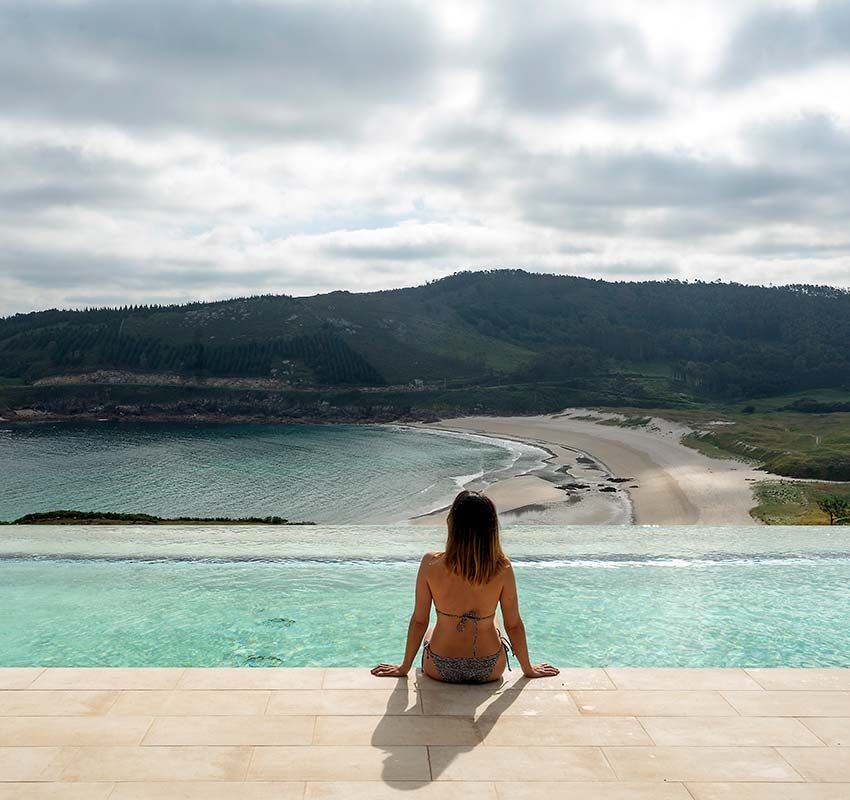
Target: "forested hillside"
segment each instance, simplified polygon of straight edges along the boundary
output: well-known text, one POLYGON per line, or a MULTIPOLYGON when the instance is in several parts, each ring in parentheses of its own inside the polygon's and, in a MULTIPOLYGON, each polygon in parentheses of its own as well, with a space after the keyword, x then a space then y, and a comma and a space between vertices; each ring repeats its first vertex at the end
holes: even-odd
POLYGON ((517 269, 486 272, 465 272, 415 288, 359 294, 336 292, 312 297, 266 296, 167 307, 151 306, 29 313, 0 320, 0 377, 28 384, 51 376, 84 374, 104 369, 146 374, 271 379, 294 388, 373 387, 414 383, 435 386, 533 385, 606 381, 609 387, 628 380, 631 399, 645 391, 658 396, 735 399, 850 385, 850 293, 834 288, 801 285, 773 288, 718 283, 652 282, 615 283, 574 277, 532 274, 517 269))

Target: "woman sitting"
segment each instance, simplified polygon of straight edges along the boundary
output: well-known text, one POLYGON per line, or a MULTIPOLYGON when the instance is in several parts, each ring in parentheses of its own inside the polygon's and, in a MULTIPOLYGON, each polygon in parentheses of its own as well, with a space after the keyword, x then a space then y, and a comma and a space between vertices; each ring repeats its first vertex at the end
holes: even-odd
POLYGON ((504 626, 512 648, 526 677, 535 678, 557 675, 559 670, 547 664, 532 665, 529 659, 524 625, 519 614, 515 576, 510 562, 501 549, 497 512, 491 499, 476 492, 462 491, 454 500, 448 516, 448 535, 444 552, 426 553, 421 562, 416 583, 414 610, 409 624, 405 656, 401 665, 381 664, 372 669, 372 674, 381 677, 401 677, 408 673, 425 635, 422 670, 434 680, 456 683, 484 683, 500 680, 507 664, 508 645, 495 622, 496 605, 500 605, 504 626), (436 624, 426 635, 432 602, 437 613, 436 624))

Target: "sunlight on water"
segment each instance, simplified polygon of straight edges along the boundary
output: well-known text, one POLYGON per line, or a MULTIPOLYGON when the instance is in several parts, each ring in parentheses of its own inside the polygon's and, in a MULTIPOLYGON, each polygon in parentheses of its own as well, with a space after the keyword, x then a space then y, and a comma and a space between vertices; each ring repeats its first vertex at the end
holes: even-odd
MULTIPOLYGON (((418 558, 424 550, 440 546, 442 530, 367 526, 357 527, 193 529, 163 528, 7 528, 0 544, 0 607, 7 610, 0 620, 0 665, 133 666, 149 665, 364 666, 401 656, 418 558)), ((506 530, 504 539, 516 565, 522 607, 534 658, 568 666, 850 666, 850 535, 827 528, 753 528, 519 528, 506 530)))

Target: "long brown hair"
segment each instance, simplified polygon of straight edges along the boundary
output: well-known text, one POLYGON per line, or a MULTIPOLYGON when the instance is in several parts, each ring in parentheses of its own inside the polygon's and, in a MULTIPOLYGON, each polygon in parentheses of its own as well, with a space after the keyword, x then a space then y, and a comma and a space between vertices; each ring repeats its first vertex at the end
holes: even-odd
POLYGON ((448 514, 448 533, 445 554, 445 564, 448 570, 460 576, 473 585, 483 585, 488 583, 509 563, 500 545, 499 524, 496 509, 491 499, 476 492, 464 490, 457 495, 448 514))

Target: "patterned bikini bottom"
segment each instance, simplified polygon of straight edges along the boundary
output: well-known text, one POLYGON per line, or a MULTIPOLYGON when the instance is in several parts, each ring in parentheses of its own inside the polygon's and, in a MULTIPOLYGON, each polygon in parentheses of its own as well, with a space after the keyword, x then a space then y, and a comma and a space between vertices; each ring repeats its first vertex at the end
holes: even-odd
POLYGON ((425 641, 422 660, 423 669, 426 656, 430 659, 442 681, 450 683, 487 683, 503 649, 505 653, 508 669, 511 669, 508 653, 508 642, 501 636, 502 648, 494 654, 486 656, 458 657, 447 657, 434 653, 430 646, 430 642, 425 641))

